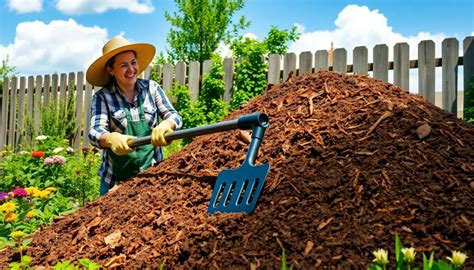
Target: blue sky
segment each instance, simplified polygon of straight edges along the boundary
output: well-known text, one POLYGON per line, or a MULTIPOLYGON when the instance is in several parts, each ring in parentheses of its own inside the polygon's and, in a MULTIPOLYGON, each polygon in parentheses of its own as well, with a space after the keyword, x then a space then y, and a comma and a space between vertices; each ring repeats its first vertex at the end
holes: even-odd
MULTIPOLYGON (((113 36, 122 35, 131 41, 153 43, 160 52, 166 48, 166 36, 170 27, 163 15, 165 11, 173 12, 175 8, 174 0, 56 0, 52 1, 40 0, 3 0, 0 9, 0 59, 4 59, 8 54, 11 64, 23 75, 50 74, 56 72, 73 72, 86 69, 92 60, 100 55, 102 45, 113 36)), ((390 47, 397 42, 409 42, 411 49, 410 54, 416 57, 416 47, 419 40, 430 39, 435 40, 438 58, 441 51, 441 41, 448 37, 458 38, 462 49, 462 41, 466 36, 473 35, 474 27, 474 1, 466 0, 392 0, 339 1, 335 0, 248 0, 244 8, 236 13, 236 17, 244 15, 252 24, 244 33, 259 39, 265 37, 272 24, 282 29, 287 29, 296 24, 302 34, 300 40, 291 44, 289 50, 298 54, 302 51, 315 51, 321 49, 329 49, 332 41, 335 47, 346 47, 350 60, 352 48, 365 44, 369 49, 369 59, 371 50, 374 45, 384 43, 390 47)))

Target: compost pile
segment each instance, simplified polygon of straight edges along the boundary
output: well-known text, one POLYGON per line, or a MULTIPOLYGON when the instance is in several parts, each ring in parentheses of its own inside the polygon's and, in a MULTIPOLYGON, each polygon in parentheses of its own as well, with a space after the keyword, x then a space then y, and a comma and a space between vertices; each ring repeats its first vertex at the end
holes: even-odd
MULTIPOLYGON (((467 269, 474 265, 474 127, 396 86, 365 76, 347 76, 327 71, 297 77, 291 76, 285 83, 271 86, 263 94, 229 115, 228 120, 257 111, 269 114, 270 122, 257 158, 257 164, 270 163, 271 167, 259 202, 253 214, 206 214, 213 184, 220 170, 239 167, 243 162, 248 146, 247 133, 236 130, 196 138, 191 144, 159 165, 139 175, 108 194, 36 233, 27 254, 33 257, 33 265, 49 266, 61 261, 88 258, 106 267, 137 268, 165 266, 170 269, 189 269, 230 268, 235 269, 280 268, 284 248, 288 265, 304 269, 325 268, 367 268, 373 258, 372 251, 379 248, 389 249, 389 260, 394 261, 394 237, 397 233, 405 246, 415 246, 417 254, 434 252, 436 259, 445 259, 454 250, 464 251, 469 257, 466 262, 467 269)), ((0 266, 19 259, 19 254, 12 249, 0 253, 0 266)))

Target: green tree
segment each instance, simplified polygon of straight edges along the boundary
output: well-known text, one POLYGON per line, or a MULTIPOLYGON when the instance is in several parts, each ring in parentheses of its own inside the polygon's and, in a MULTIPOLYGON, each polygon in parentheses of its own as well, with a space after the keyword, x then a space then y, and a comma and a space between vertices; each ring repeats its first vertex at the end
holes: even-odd
POLYGON ((170 22, 172 27, 167 37, 167 41, 171 48, 168 53, 172 59, 185 62, 194 61, 198 61, 201 63, 205 60, 210 59, 212 55, 218 47, 219 43, 227 39, 231 35, 228 27, 232 26, 234 32, 247 28, 249 24, 242 15, 237 23, 232 23, 232 17, 235 12, 244 7, 244 0, 175 0, 178 10, 172 14, 165 12, 165 19, 170 22))
POLYGON ((8 54, 6 58, 2 60, 2 63, 0 67, 0 90, 4 89, 3 88, 3 83, 5 78, 10 76, 14 76, 17 74, 16 69, 14 66, 9 66, 9 59, 8 54))
POLYGON ((276 26, 272 26, 267 36, 262 42, 255 40, 238 36, 231 41, 230 45, 236 59, 238 59, 236 66, 237 73, 234 82, 234 93, 230 105, 232 109, 237 109, 240 105, 256 96, 261 94, 265 90, 267 83, 266 75, 267 65, 264 60, 269 54, 276 53, 281 55, 286 53, 288 46, 288 42, 295 41, 299 38, 295 25, 291 30, 279 30, 276 26))
POLYGON ((474 75, 471 79, 470 83, 468 88, 464 90, 465 94, 464 99, 465 97, 464 106, 464 120, 470 122, 470 123, 474 123, 474 75))

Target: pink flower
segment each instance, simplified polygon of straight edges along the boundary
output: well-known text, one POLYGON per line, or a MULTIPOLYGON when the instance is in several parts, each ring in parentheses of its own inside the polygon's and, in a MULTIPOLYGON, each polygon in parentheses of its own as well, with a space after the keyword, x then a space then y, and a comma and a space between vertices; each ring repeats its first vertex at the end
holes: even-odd
POLYGON ((25 189, 23 188, 18 188, 11 191, 13 193, 14 197, 27 197, 28 195, 25 189))
POLYGON ((60 155, 54 155, 56 156, 49 157, 44 160, 44 164, 46 165, 59 164, 59 165, 64 164, 66 160, 65 157, 64 157, 60 155))

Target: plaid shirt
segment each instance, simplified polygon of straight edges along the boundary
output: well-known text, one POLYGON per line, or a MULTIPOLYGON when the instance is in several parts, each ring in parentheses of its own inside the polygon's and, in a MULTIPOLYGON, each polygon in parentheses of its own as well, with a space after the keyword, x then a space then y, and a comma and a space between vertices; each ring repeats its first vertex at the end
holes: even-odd
MULTIPOLYGON (((122 94, 117 85, 113 84, 110 88, 105 87, 95 93, 92 100, 90 129, 88 136, 92 145, 102 148, 99 144, 99 139, 105 134, 112 132, 123 133, 127 124, 127 120, 125 114, 123 100, 127 100, 122 94)), ((172 106, 161 87, 155 81, 149 80, 137 80, 136 87, 138 95, 136 95, 133 101, 129 103, 131 116, 134 121, 140 119, 139 114, 138 94, 141 95, 146 120, 150 128, 154 127, 159 123, 158 118, 174 121, 178 130, 182 125, 182 118, 172 106)), ((111 159, 106 151, 102 151, 102 162, 98 174, 102 180, 109 184, 115 182, 115 175, 113 175, 113 171, 111 159)), ((158 164, 162 159, 163 155, 160 147, 156 147, 154 153, 152 166, 158 164)))

